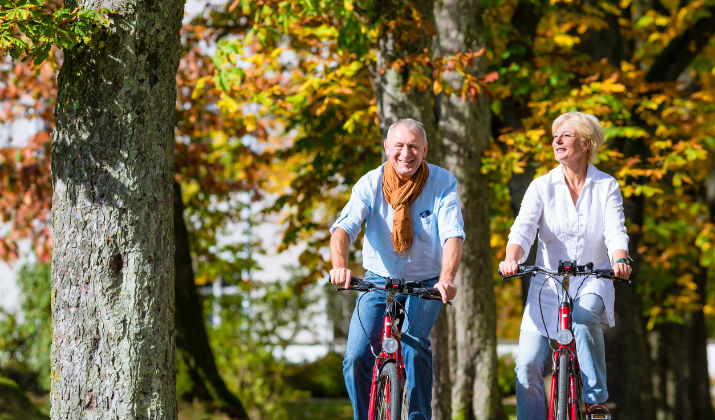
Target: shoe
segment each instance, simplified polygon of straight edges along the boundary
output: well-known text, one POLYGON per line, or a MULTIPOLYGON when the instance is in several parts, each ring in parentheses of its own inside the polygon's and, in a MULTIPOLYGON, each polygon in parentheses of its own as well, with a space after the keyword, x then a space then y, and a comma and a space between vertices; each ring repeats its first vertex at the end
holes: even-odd
POLYGON ((611 415, 610 411, 605 403, 599 403, 591 404, 585 403, 586 407, 587 417, 590 420, 611 420, 611 415))

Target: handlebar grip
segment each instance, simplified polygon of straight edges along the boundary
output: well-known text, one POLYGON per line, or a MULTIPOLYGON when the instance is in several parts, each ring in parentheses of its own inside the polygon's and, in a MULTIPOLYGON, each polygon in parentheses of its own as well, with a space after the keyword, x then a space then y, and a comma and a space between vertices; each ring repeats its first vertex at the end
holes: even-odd
POLYGON ((626 279, 615 276, 613 270, 611 269, 596 269, 598 270, 594 270, 594 271, 597 276, 598 277, 607 278, 611 280, 623 282, 627 282, 629 285, 633 283, 630 279, 626 279))
POLYGON ((512 275, 504 276, 504 275, 499 268, 498 270, 498 274, 502 276, 502 280, 508 279, 513 277, 517 277, 521 276, 525 274, 529 274, 536 267, 523 264, 519 264, 517 269, 517 273, 512 275))

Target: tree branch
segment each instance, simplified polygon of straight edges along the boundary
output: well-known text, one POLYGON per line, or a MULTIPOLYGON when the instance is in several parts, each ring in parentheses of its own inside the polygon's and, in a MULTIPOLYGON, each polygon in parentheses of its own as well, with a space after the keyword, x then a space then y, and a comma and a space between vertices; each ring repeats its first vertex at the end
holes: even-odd
POLYGON ((715 32, 715 5, 708 8, 710 15, 697 21, 697 23, 678 36, 674 38, 666 48, 661 52, 648 72, 645 79, 649 82, 670 81, 675 81, 682 72, 689 66, 692 61, 712 37, 715 32))

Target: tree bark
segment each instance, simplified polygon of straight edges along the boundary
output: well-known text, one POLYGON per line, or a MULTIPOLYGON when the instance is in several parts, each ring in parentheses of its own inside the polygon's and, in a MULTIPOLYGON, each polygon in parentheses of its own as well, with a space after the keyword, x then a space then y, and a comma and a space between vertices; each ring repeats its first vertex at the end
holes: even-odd
MULTIPOLYGON (((454 328, 452 337, 456 345, 455 375, 452 390, 451 419, 493 419, 506 417, 502 407, 497 377, 496 330, 496 313, 490 244, 484 238, 489 238, 489 203, 488 178, 481 173, 481 155, 489 141, 491 131, 489 103, 485 93, 466 100, 457 95, 442 94, 438 96, 439 141, 444 151, 442 162, 457 178, 462 205, 466 236, 461 264, 456 280, 459 292, 458 298, 454 300, 454 328)), ((435 5, 435 15, 438 31, 438 51, 442 56, 470 50, 478 51, 485 45, 480 36, 483 6, 477 0, 441 0, 435 5)), ((459 91, 464 82, 464 77, 455 71, 444 72, 443 81, 459 91)), ((485 60, 477 57, 468 72, 477 77, 484 75, 485 60)))
MULTIPOLYGON (((626 300, 616 301, 617 323, 626 325, 612 332, 618 339, 617 347, 623 350, 616 369, 608 370, 617 374, 618 391, 614 399, 617 404, 619 418, 713 418, 713 409, 709 392, 709 380, 703 373, 703 366, 707 366, 706 335, 702 310, 687 314, 683 324, 667 323, 656 326, 652 331, 644 332, 640 299, 632 288, 624 288, 618 291, 620 297, 626 294, 626 300), (650 343, 650 360, 642 358, 647 351, 650 343), (692 344, 685 348, 682 343, 692 344)), ((709 17, 702 18, 672 40, 656 58, 645 78, 650 82, 674 82, 700 52, 714 32, 712 12, 709 17)), ((632 197, 626 204, 626 216, 638 226, 643 226, 645 210, 644 197, 632 197)), ((644 162, 648 157, 648 150, 641 141, 632 142, 626 156, 640 155, 644 162)), ((642 233, 631 235, 631 252, 637 251, 642 233)), ((698 292, 704 300, 705 288, 703 275, 698 284, 698 292)), ((638 278, 636 265, 633 278, 638 278)))
MULTIPOLYGON (((516 9, 512 17, 512 26, 515 33, 515 39, 509 43, 507 50, 513 51, 501 66, 508 69, 512 64, 522 65, 526 62, 533 60, 534 56, 532 48, 532 44, 535 37, 538 24, 544 12, 545 6, 539 1, 529 2, 518 2, 516 9)), ((519 95, 515 94, 502 100, 501 119, 493 115, 491 126, 493 137, 498 137, 502 129, 509 128, 516 130, 524 129, 522 121, 532 115, 528 105, 530 98, 528 93, 519 95)), ((518 215, 523 197, 535 174, 535 168, 533 164, 528 164, 523 173, 513 173, 507 184, 510 194, 510 206, 515 219, 518 215)), ((515 281, 521 282, 522 306, 525 306, 527 300, 529 287, 529 278, 523 277, 515 281)), ((536 252, 536 240, 529 251, 525 264, 534 264, 536 252)))
MULTIPOLYGON (((399 0, 392 0, 377 3, 377 15, 386 21, 394 21, 397 27, 382 34, 378 41, 377 64, 372 73, 373 84, 376 94, 380 128, 383 139, 387 137, 387 131, 390 125, 401 118, 412 118, 422 122, 428 137, 429 149, 427 160, 431 162, 440 162, 441 150, 439 141, 431 141, 430 137, 437 133, 434 105, 434 97, 431 86, 426 89, 408 88, 411 69, 408 65, 398 69, 391 65, 399 59, 407 60, 413 57, 423 55, 431 50, 432 38, 428 27, 416 25, 397 16, 409 11, 408 6, 399 0)), ((445 332, 446 325, 444 310, 431 333, 434 368, 433 393, 432 404, 442 404, 449 393, 450 382, 445 382, 445 360, 449 357, 448 336, 445 332)), ((434 23, 433 4, 432 0, 419 0, 411 3, 419 14, 423 22, 433 28, 434 23)), ((444 407, 437 407, 432 418, 449 418, 436 416, 445 414, 444 407)), ((408 415, 407 410, 403 408, 403 416, 408 415)))
POLYGON ((452 419, 451 388, 454 375, 451 368, 455 365, 450 363, 454 358, 456 353, 453 349, 454 340, 450 338, 455 336, 452 331, 454 317, 453 312, 453 308, 444 308, 440 314, 434 327, 430 338, 433 344, 433 363, 434 373, 432 407, 432 419, 452 419))
MULTIPOLYGON (((378 41, 377 67, 373 73, 373 83, 376 94, 380 128, 383 140, 387 137, 387 131, 390 125, 401 118, 412 118, 422 122, 428 137, 437 132, 434 110, 434 96, 431 89, 420 90, 416 88, 404 89, 408 83, 411 71, 409 66, 405 65, 398 69, 392 65, 399 59, 406 60, 423 54, 431 49, 432 36, 426 27, 420 28, 403 19, 398 19, 398 14, 407 11, 405 3, 399 0, 389 0, 377 3, 377 15, 387 20, 394 19, 398 26, 394 29, 383 33, 378 41)), ((432 0, 418 0, 411 3, 419 13, 423 21, 430 25, 435 24, 432 8, 432 0)), ((434 156, 440 156, 439 144, 430 143, 428 160, 435 161, 434 156)))
POLYGON ((101 7, 113 10, 113 25, 104 45, 90 50, 65 52, 65 62, 59 74, 55 130, 52 137, 53 219, 54 250, 52 264, 53 329, 51 385, 51 418, 56 419, 169 419, 177 418, 174 360, 175 343, 174 328, 173 138, 176 93, 175 78, 179 57, 179 32, 183 11, 183 1, 146 2, 135 0, 65 2, 66 7, 101 7))
POLYGON ((214 356, 209 343, 204 321, 204 316, 201 301, 196 287, 191 257, 188 233, 183 215, 183 205, 180 185, 174 181, 174 231, 176 248, 175 255, 176 331, 177 362, 186 368, 191 382, 191 387, 186 394, 191 397, 207 402, 215 408, 237 419, 247 419, 248 415, 238 398, 228 390, 216 367, 214 356))

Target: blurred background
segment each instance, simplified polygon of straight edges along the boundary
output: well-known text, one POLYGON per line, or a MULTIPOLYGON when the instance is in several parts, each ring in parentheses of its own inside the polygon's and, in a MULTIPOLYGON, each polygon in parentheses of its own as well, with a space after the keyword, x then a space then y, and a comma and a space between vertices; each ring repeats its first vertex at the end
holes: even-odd
MULTIPOLYGON (((485 246, 480 258, 463 261, 462 277, 478 273, 481 286, 494 291, 494 310, 477 316, 479 301, 462 313, 446 310, 449 320, 473 316, 496 328, 496 345, 498 397, 505 417, 514 417, 514 354, 526 286, 520 281, 501 282, 495 264, 503 257, 507 234, 529 181, 555 167, 550 145, 552 120, 565 111, 580 110, 600 117, 608 139, 598 154, 597 167, 620 180, 635 266, 633 286, 617 286, 617 326, 606 333, 610 393, 618 418, 712 418, 715 389, 715 161, 715 1, 486 0, 479 2, 188 0, 182 30, 183 57, 177 74, 175 195, 177 376, 180 418, 231 418, 241 404, 253 419, 349 419, 353 416, 342 379, 342 353, 355 296, 327 287, 329 229, 360 176, 381 164, 384 128, 400 116, 424 120, 431 141, 428 161, 452 168, 459 175, 465 216, 485 208, 484 223, 471 233, 485 246), (450 97, 463 104, 482 104, 472 131, 448 105, 450 97), (386 113, 390 98, 404 93, 400 108, 386 113), (469 24, 449 26, 442 17, 450 13, 469 24), (428 114, 420 114, 419 104, 431 106, 428 114), (449 130, 462 123, 468 131, 449 130)), ((50 304, 51 209, 50 142, 61 52, 56 50, 38 66, 4 57, 0 63, 0 389, 0 418, 46 418, 51 332, 50 304)), ((457 331, 447 323, 437 353, 446 355, 457 331)), ((351 260, 360 272, 361 237, 353 246, 351 260)), ((61 8, 62 2, 47 1, 43 7, 61 8)), ((450 414, 456 401, 439 412, 450 414)))

